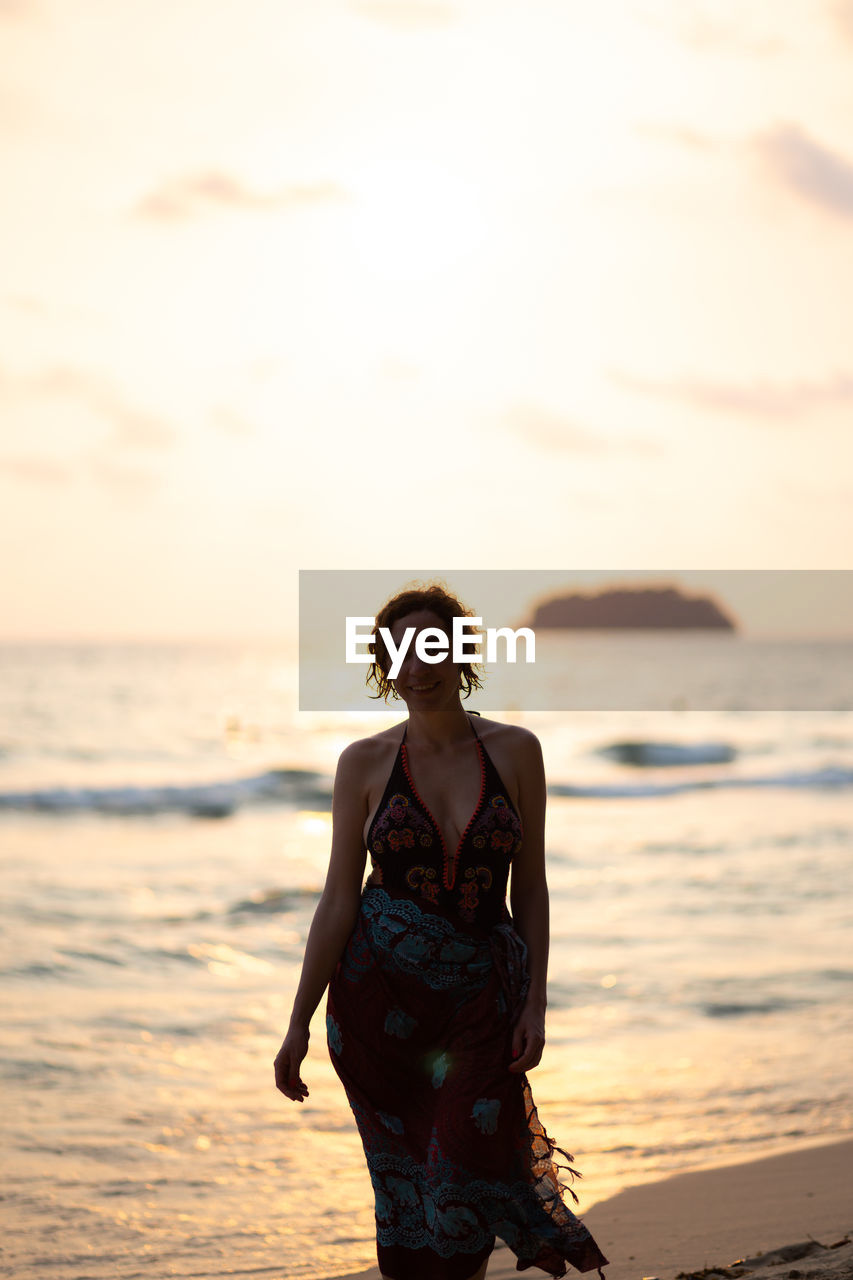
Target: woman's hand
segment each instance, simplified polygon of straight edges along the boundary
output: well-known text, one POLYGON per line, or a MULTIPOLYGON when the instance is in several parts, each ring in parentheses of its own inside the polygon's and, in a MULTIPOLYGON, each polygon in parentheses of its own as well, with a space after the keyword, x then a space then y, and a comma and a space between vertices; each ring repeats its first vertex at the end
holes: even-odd
POLYGON ((545 1015, 543 1007, 530 1003, 525 1003, 514 1029, 512 1043, 512 1061, 508 1070, 518 1073, 529 1071, 538 1064, 541 1058, 545 1043, 545 1015))
POLYGON ((290 1028, 274 1061, 276 1087, 291 1100, 302 1102, 308 1095, 308 1091, 299 1074, 299 1068, 308 1051, 309 1033, 306 1027, 297 1026, 290 1028))

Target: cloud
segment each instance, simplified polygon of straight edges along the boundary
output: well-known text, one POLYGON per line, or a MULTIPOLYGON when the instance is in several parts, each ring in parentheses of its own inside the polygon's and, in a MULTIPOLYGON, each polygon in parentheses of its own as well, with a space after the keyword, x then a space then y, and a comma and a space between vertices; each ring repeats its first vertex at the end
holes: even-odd
POLYGON ((714 5, 703 0, 680 0, 679 5, 672 5, 669 0, 647 0, 642 8, 634 10, 640 21, 664 31, 688 46, 701 52, 744 53, 766 56, 778 53, 786 46, 776 33, 765 30, 749 30, 747 15, 741 12, 737 21, 721 18, 714 5))
MULTIPOLYGON (((18 141, 37 134, 45 120, 46 114, 43 103, 31 95, 26 95, 18 89, 5 84, 0 84, 0 132, 18 141)), ((0 17, 0 24, 4 20, 0 17)))
POLYGON ((349 7, 354 13, 393 29, 403 31, 433 29, 450 25, 455 21, 456 17, 452 4, 422 0, 350 0, 349 7))
POLYGON ((159 476, 151 470, 118 462, 112 459, 95 454, 88 459, 88 470, 91 477, 102 487, 128 497, 146 496, 159 484, 159 476))
POLYGON ((212 211, 221 210, 260 212, 299 208, 339 201, 347 198, 344 189, 333 183, 295 184, 270 193, 253 191, 231 175, 215 171, 170 179, 141 199, 135 207, 135 214, 148 219, 167 222, 180 221, 212 211))
POLYGON ((161 450, 171 447, 176 438, 175 430, 160 419, 128 402, 109 380, 99 375, 63 366, 53 368, 30 374, 6 374, 0 367, 0 393, 56 397, 75 400, 110 422, 113 428, 111 443, 114 447, 149 450, 161 450))
POLYGON ((778 178, 809 201, 832 213, 848 218, 853 216, 853 162, 811 138, 796 124, 783 124, 759 137, 755 144, 760 156, 778 178))
POLYGON ((41 322, 46 325, 53 323, 64 326, 72 323, 79 328, 82 325, 103 329, 106 322, 104 316, 95 310, 82 305, 46 300, 31 294, 19 293, 0 297, 0 306, 13 312, 16 318, 31 322, 41 322))
POLYGON ((226 405, 216 406, 211 412, 210 417, 211 424, 218 430, 229 436, 244 437, 256 434, 255 428, 251 422, 237 411, 226 405))
POLYGON ((22 295, 7 295, 2 301, 5 306, 21 314, 42 317, 47 314, 47 306, 44 301, 33 296, 20 294, 22 295))
POLYGON ((145 496, 158 486, 159 476, 152 470, 124 463, 96 448, 66 460, 28 454, 0 457, 0 477, 6 476, 15 482, 22 482, 53 490, 76 482, 82 475, 86 475, 100 487, 131 499, 145 496))
POLYGON ((38 400, 49 398, 75 403, 110 422, 112 430, 108 435, 62 457, 31 454, 0 458, 0 471, 19 480, 54 486, 85 475, 101 487, 132 499, 144 496, 159 483, 159 474, 153 467, 138 464, 140 454, 158 458, 175 443, 176 433, 169 424, 132 404, 103 376, 63 366, 29 374, 7 374, 0 366, 0 400, 38 400))
POLYGON ((829 9, 830 14, 836 23, 843 35, 853 41, 853 0, 834 0, 829 9))
POLYGON ((822 381, 801 381, 784 384, 763 382, 740 384, 719 382, 692 377, 669 380, 655 380, 615 370, 609 374, 612 381, 628 390, 685 403, 695 408, 772 419, 794 418, 809 410, 853 402, 853 375, 837 374, 822 381))
POLYGON ((30 0, 0 0, 0 19, 4 19, 8 18, 15 19, 26 17, 34 16, 37 10, 37 5, 30 0))
POLYGON ((411 383, 417 381, 421 376, 422 371, 421 366, 414 362, 406 360, 396 356, 389 355, 382 359, 380 369, 381 375, 392 383, 411 383))
POLYGON ((660 454, 661 448, 655 441, 606 435, 578 425, 569 418, 532 404, 518 404, 507 410, 501 418, 505 429, 525 442, 549 453, 594 454, 607 454, 628 452, 649 455, 660 454))
POLYGON ((6 474, 14 478, 38 484, 53 486, 67 483, 72 477, 72 468, 65 463, 56 460, 34 455, 18 455, 10 457, 0 457, 0 473, 6 474))
POLYGON ((719 147, 719 142, 711 136, 700 132, 689 127, 669 124, 662 122, 641 122, 634 126, 634 132, 640 136, 659 141, 667 142, 694 150, 708 151, 719 147))
POLYGON ((270 382, 280 375, 287 366, 287 362, 279 356, 260 356, 249 362, 244 369, 246 379, 253 384, 260 385, 270 382))

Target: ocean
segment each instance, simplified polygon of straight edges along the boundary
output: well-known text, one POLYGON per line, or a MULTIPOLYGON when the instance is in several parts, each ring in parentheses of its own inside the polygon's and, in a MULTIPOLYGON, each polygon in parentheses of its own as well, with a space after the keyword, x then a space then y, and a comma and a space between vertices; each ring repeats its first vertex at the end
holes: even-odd
MULTIPOLYGON (((131 1277, 334 1276, 375 1262, 371 1190, 356 1129, 325 1049, 322 1003, 303 1074, 311 1095, 301 1107, 275 1092, 273 1072, 329 850, 331 782, 338 753, 350 740, 403 718, 393 711, 299 713, 296 663, 283 645, 232 642, 220 644, 0 644, 0 809, 3 1127, 3 1266, 19 1280, 127 1280, 131 1277)), ((853 643, 777 645, 761 669, 784 697, 794 678, 819 710, 767 710, 749 696, 749 678, 702 710, 684 704, 676 675, 687 642, 696 661, 697 639, 671 636, 671 709, 507 712, 541 736, 550 786, 546 845, 553 912, 547 1045, 531 1081, 542 1121, 582 1170, 581 1211, 626 1185, 840 1137, 853 1132, 853 952, 853 696, 838 673, 853 672, 853 643)), ((743 671, 755 670, 755 649, 741 639, 743 671)), ((711 642, 702 660, 715 686, 715 650, 711 642)), ((574 677, 584 670, 584 646, 573 650, 574 677)), ((724 690, 734 687, 729 644, 724 690)))

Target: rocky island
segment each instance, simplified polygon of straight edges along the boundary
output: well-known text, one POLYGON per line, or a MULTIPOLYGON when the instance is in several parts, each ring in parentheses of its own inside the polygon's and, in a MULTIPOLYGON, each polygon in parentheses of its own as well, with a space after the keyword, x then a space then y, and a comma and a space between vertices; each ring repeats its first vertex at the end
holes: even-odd
POLYGON ((712 598, 704 596, 687 596, 676 587, 622 588, 605 589, 594 593, 573 593, 548 599, 537 606, 528 625, 535 629, 689 629, 736 630, 736 624, 712 598))

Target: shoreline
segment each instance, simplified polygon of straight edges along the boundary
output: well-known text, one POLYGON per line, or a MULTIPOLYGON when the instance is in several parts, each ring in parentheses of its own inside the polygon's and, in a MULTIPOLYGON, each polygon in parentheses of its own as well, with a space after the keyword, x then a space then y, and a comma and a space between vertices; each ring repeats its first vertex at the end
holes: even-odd
MULTIPOLYGON (((683 1173, 628 1188, 596 1203, 580 1215, 610 1262, 605 1271, 606 1280, 675 1280, 679 1274, 711 1280, 714 1275, 764 1280, 801 1280, 806 1277, 843 1280, 853 1277, 853 1137, 830 1143, 789 1149, 775 1155, 683 1173)), ((486 1280, 507 1280, 518 1275, 515 1255, 499 1242, 490 1261, 486 1280)), ((381 1280, 377 1267, 327 1280, 381 1280)), ((530 1277, 547 1275, 538 1268, 529 1268, 530 1277)), ((568 1276, 580 1275, 570 1267, 568 1276)))

